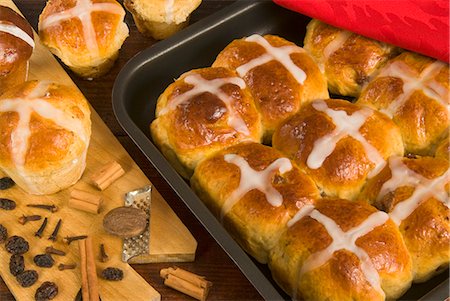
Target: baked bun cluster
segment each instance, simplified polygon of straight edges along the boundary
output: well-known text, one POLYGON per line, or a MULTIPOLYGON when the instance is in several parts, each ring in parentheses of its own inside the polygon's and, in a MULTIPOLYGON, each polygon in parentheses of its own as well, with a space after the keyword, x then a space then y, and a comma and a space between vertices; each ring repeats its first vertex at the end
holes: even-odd
POLYGON ((26 81, 28 73, 29 60, 31 56, 35 46, 32 27, 29 24, 25 19, 9 7, 1 6, 0 4, 0 96, 8 88, 22 83, 26 81))
POLYGON ((159 40, 167 38, 188 25, 190 14, 200 5, 201 0, 128 0, 124 0, 124 5, 131 13, 138 29, 141 33, 159 40))
POLYGON ((39 35, 43 44, 49 48, 51 52, 60 58, 62 62, 78 75, 84 78, 94 78, 105 74, 113 65, 118 56, 118 52, 129 33, 128 26, 124 23, 125 11, 121 5, 115 0, 49 0, 39 18, 39 35))
POLYGON ((81 93, 76 89, 48 82, 29 81, 10 89, 0 96, 0 168, 23 189, 32 195, 51 194, 63 189, 77 182, 85 169, 86 155, 89 143, 91 132, 90 110, 87 102, 81 93))
POLYGON ((212 67, 188 72, 167 88, 158 100, 156 118, 151 125, 151 134, 164 155, 171 161, 176 157, 175 169, 183 166, 193 173, 190 182, 192 188, 240 245, 259 262, 268 264, 274 279, 293 299, 312 300, 389 300, 399 298, 415 282, 425 281, 449 265, 450 237, 448 138, 444 132, 448 130, 448 119, 444 118, 448 103, 448 85, 442 79, 449 74, 447 64, 409 53, 387 60, 396 50, 392 47, 312 21, 305 38, 311 54, 290 42, 275 36, 252 36, 231 42, 218 56, 212 67), (410 121, 406 121, 428 145, 426 150, 436 157, 421 157, 423 147, 411 148, 406 131, 399 122, 402 108, 393 116, 385 112, 389 104, 384 95, 393 94, 397 109, 412 95, 414 109, 403 110, 410 121), (255 128, 254 137, 233 136, 232 143, 223 143, 211 129, 228 135, 239 132, 231 127, 229 116, 237 111, 249 130, 255 128), (231 74, 235 85, 212 82, 198 88, 206 75, 205 70, 231 74), (329 99, 327 81, 331 92, 349 95, 361 95, 358 100, 329 99), (186 154, 197 159, 178 164, 186 154), (395 83, 375 88, 379 80, 395 83), (325 56, 329 56, 326 61, 314 60, 325 56), (239 101, 244 93, 246 102, 239 101))

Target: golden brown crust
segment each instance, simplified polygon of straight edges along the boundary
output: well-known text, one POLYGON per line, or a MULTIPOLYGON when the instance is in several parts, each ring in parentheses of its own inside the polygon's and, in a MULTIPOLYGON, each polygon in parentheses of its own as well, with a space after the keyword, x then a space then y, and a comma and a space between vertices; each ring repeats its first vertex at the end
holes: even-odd
MULTIPOLYGON (((274 278, 285 290, 300 299, 311 300, 384 300, 383 296, 378 293, 370 284, 364 275, 360 260, 356 254, 346 249, 336 250, 326 263, 301 275, 299 272, 305 262, 311 255, 328 247, 333 240, 325 226, 310 216, 305 216, 288 229, 282 236, 277 246, 272 250, 269 264, 274 278)), ((387 299, 398 298, 409 286, 412 278, 411 267, 411 259, 397 228, 393 221, 389 220, 356 240, 356 246, 364 250, 367 254, 379 275, 381 287, 384 291, 387 299)), ((320 199, 315 204, 315 210, 331 219, 345 232, 358 226, 377 210, 367 204, 335 199, 320 199)))
MULTIPOLYGON (((281 174, 278 170, 267 183, 277 190, 283 198, 283 203, 280 207, 273 206, 268 202, 264 193, 256 189, 247 192, 232 208, 223 218, 223 225, 241 245, 244 249, 261 262, 267 262, 267 255, 270 249, 276 245, 279 235, 287 228, 286 224, 303 205, 313 203, 320 195, 318 190, 312 180, 298 169, 292 162, 292 170, 281 174)), ((202 161, 197 167, 191 181, 192 187, 214 214, 220 219, 221 213, 227 200, 240 185, 242 173, 237 165, 225 161, 224 154, 234 154, 243 157, 252 169, 259 171, 267 169, 269 165, 278 159, 283 157, 281 153, 270 147, 255 143, 244 143, 225 149, 202 161)))
POLYGON ((231 115, 225 104, 219 97, 208 92, 201 92, 190 97, 183 103, 161 115, 161 112, 168 109, 174 98, 190 91, 194 87, 183 80, 189 76, 199 76, 206 80, 237 78, 237 74, 227 68, 202 68, 185 73, 165 90, 158 100, 156 112, 156 118, 151 125, 151 131, 153 139, 166 157, 175 165, 177 169, 184 177, 189 178, 198 162, 203 158, 223 148, 245 141, 260 141, 262 134, 261 122, 252 97, 247 88, 242 89, 237 85, 230 83, 222 85, 220 90, 228 96, 231 101, 231 108, 236 112, 236 116, 244 122, 248 130, 248 135, 238 130, 229 124, 231 115))
POLYGON ((9 90, 0 97, 0 167, 7 173, 23 188, 31 193, 38 194, 52 193, 70 185, 80 177, 85 165, 85 158, 91 130, 90 110, 86 100, 80 92, 72 88, 55 84, 34 81, 30 81, 9 90), (21 134, 26 136, 24 153, 20 155, 20 148, 14 138, 21 134), (23 101, 23 105, 8 110, 5 104, 11 102, 19 104, 23 101), (37 98, 28 98, 31 93, 35 93, 40 86, 44 88, 37 98), (19 114, 20 107, 32 105, 29 117, 26 110, 19 114), (72 120, 66 123, 60 124, 56 119, 62 117, 72 120), (19 121, 25 125, 25 130, 30 132, 28 136, 23 129, 18 128, 19 121), (36 104, 43 101, 45 104, 36 104))
POLYGON ((360 93, 362 88, 369 80, 372 75, 391 58, 399 52, 396 47, 361 36, 332 26, 315 19, 312 19, 307 27, 307 31, 304 42, 304 47, 324 70, 328 81, 328 87, 331 93, 339 95, 357 97, 360 93), (344 39, 340 45, 332 53, 325 55, 324 52, 331 42, 337 43, 336 38, 343 34, 347 34, 348 38, 344 39))
POLYGON ((58 22, 47 24, 48 19, 58 14, 72 9, 76 4, 76 0, 49 0, 39 18, 39 34, 42 42, 56 55, 77 74, 83 77, 97 77, 102 75, 108 71, 117 57, 117 54, 128 34, 128 28, 124 22, 125 11, 117 1, 113 0, 91 0, 93 5, 103 3, 112 4, 118 10, 113 13, 108 11, 91 11, 91 22, 83 22, 77 17, 67 18, 58 22), (89 40, 86 27, 92 27, 95 33, 94 42, 89 40), (94 44, 97 43, 98 47, 94 44))
MULTIPOLYGON (((299 110, 302 105, 314 99, 321 98, 328 98, 328 93, 325 79, 310 56, 299 47, 299 52, 293 53, 290 56, 295 65, 304 71, 307 76, 303 84, 300 84, 288 70, 278 61, 273 60, 252 69, 243 76, 255 99, 258 109, 261 112, 265 135, 264 141, 269 142, 273 132, 280 122, 292 115, 299 110)), ((244 39, 239 39, 232 42, 220 53, 213 64, 213 66, 227 67, 235 70, 239 67, 265 54, 266 50, 262 46, 255 42, 249 42, 244 39)), ((295 44, 277 36, 267 35, 263 37, 274 47, 295 46, 295 44)))
MULTIPOLYGON (((33 51, 33 47, 22 39, 0 30, 0 53, 3 53, 0 56, 0 95, 9 87, 25 82, 28 69, 28 61, 33 51)), ((0 6, 0 24, 16 26, 33 38, 33 32, 32 28, 26 20, 9 7, 0 6)))
POLYGON ((444 159, 449 160, 450 152, 450 142, 448 137, 446 138, 444 138, 438 145, 435 152, 435 157, 444 159))
MULTIPOLYGON (((449 121, 447 108, 450 98, 448 77, 449 79, 449 71, 448 64, 442 63, 442 67, 437 74, 426 80, 424 84, 428 85, 430 92, 423 92, 423 83, 422 88, 405 92, 408 96, 400 107, 392 113, 392 118, 401 130, 406 152, 423 155, 432 155, 436 145, 444 136, 448 134, 449 121), (429 98, 430 93, 439 99, 429 98)), ((357 103, 370 106, 378 110, 387 110, 394 100, 405 97, 403 93, 406 83, 390 71, 393 63, 400 67, 400 71, 407 77, 413 76, 418 81, 420 73, 437 61, 436 60, 423 56, 409 52, 405 52, 390 61, 385 67, 380 70, 380 74, 375 78, 364 88, 357 103)))
MULTIPOLYGON (((307 161, 318 139, 329 134, 335 129, 335 125, 329 116, 323 112, 318 111, 309 103, 298 113, 281 124, 274 134, 273 139, 273 146, 295 161, 317 184, 328 196, 337 196, 343 198, 353 199, 357 196, 365 182, 368 175, 375 166, 368 156, 362 144, 350 136, 343 137, 336 145, 333 152, 327 157, 320 168, 314 169, 308 167, 307 161)), ((380 155, 385 159, 394 154, 403 155, 403 149, 401 137, 398 129, 389 118, 378 112, 373 111, 359 131, 370 144, 377 149, 380 155)), ((343 100, 331 99, 326 101, 328 107, 334 110, 343 110, 348 114, 352 114, 362 109, 362 107, 343 100)))
MULTIPOLYGON (((427 193, 426 197, 421 199, 418 207, 407 217, 403 220, 399 226, 401 233, 411 255, 413 260, 414 280, 418 282, 422 282, 433 276, 439 268, 443 268, 447 267, 450 260, 450 222, 449 223, 450 210, 443 203, 427 193)), ((392 178, 391 166, 386 166, 382 172, 368 182, 361 195, 360 198, 370 202, 379 209, 391 213, 396 205, 400 204, 410 198, 413 194, 417 186, 408 185, 401 185, 394 190, 386 194, 380 198, 379 195, 382 185, 392 178)), ((402 159, 403 164, 409 169, 427 179, 433 179, 441 176, 448 170, 449 165, 448 161, 440 158, 423 157, 413 159, 405 158, 402 159)), ((449 194, 449 185, 447 182, 446 187, 446 193, 449 194)), ((437 190, 436 186, 433 190, 437 190)))

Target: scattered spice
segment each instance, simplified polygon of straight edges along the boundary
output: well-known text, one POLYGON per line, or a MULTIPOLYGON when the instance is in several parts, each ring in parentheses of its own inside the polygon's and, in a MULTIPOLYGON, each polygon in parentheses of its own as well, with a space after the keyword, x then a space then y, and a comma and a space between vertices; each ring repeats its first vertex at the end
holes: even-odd
POLYGON ((103 263, 108 261, 109 260, 109 256, 106 253, 105 249, 104 244, 100 244, 100 253, 99 258, 100 262, 104 262, 103 263))
POLYGON ((79 240, 85 239, 89 236, 85 235, 81 235, 79 236, 74 236, 70 237, 68 236, 63 239, 66 243, 70 245, 71 243, 71 242, 79 240))
POLYGON ((62 264, 62 263, 58 265, 58 269, 61 271, 69 269, 74 269, 76 268, 76 264, 62 264))
POLYGON ((29 249, 29 245, 27 241, 22 237, 18 236, 10 236, 12 237, 8 238, 5 244, 6 249, 9 253, 16 254, 22 254, 26 253, 29 249))
POLYGON ((3 177, 1 178, 0 179, 0 190, 6 190, 14 186, 15 184, 15 183, 11 178, 7 177, 3 177))
POLYGON ((36 221, 41 220, 42 217, 39 215, 34 215, 26 216, 24 215, 18 219, 19 223, 23 225, 30 221, 36 221))
POLYGON ((16 208, 16 204, 15 201, 8 199, 4 198, 0 198, 0 209, 7 210, 14 210, 16 208))
POLYGON ((0 243, 4 243, 7 240, 8 236, 8 232, 6 228, 2 225, 0 223, 0 243))
POLYGON ((25 206, 30 207, 37 208, 47 210, 53 213, 57 211, 58 209, 55 205, 51 205, 37 204, 28 204, 25 206))
POLYGON ((23 272, 24 272, 25 269, 24 258, 22 255, 15 254, 10 257, 9 267, 10 271, 10 272, 13 276, 17 276, 23 272))
POLYGON ((104 269, 101 274, 102 276, 105 280, 114 281, 121 281, 123 278, 123 272, 121 269, 112 267, 107 267, 109 268, 104 269))
POLYGON ((57 225, 56 225, 54 230, 51 235, 48 239, 54 241, 56 241, 57 237, 57 235, 61 226, 62 221, 63 220, 59 219, 57 225))
POLYGON ((52 254, 54 255, 65 256, 66 254, 67 253, 61 250, 56 249, 51 246, 47 247, 46 246, 45 252, 48 254, 52 254))
POLYGON ((49 268, 53 266, 54 264, 54 260, 51 255, 46 253, 47 254, 40 254, 35 256, 33 260, 37 266, 42 267, 49 268))
POLYGON ((27 270, 23 272, 16 276, 16 279, 22 287, 29 287, 33 285, 38 279, 38 273, 34 270, 27 270))
POLYGON ((35 236, 39 237, 40 239, 42 236, 43 232, 45 229, 48 221, 47 217, 46 217, 38 230, 35 234, 35 236))
POLYGON ((47 281, 42 283, 40 287, 36 290, 35 296, 35 300, 38 301, 44 301, 51 300, 56 297, 58 293, 58 289, 57 285, 53 282, 52 282, 47 281))

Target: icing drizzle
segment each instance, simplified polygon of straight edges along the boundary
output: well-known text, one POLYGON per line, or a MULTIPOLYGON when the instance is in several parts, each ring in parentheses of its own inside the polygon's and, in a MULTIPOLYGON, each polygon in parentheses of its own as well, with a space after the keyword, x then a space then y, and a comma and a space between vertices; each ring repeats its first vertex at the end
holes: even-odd
POLYGON ((312 106, 318 111, 323 112, 331 118, 336 128, 330 133, 316 140, 312 150, 307 159, 307 166, 312 169, 319 169, 328 156, 331 155, 335 148, 337 143, 342 139, 349 136, 360 142, 364 149, 369 160, 375 164, 375 168, 368 173, 369 178, 375 175, 385 166, 386 162, 375 147, 371 145, 359 131, 366 121, 373 113, 373 111, 367 107, 362 107, 361 110, 355 112, 351 115, 348 115, 347 112, 342 110, 336 111, 328 107, 324 100, 317 100, 312 103, 312 106))
POLYGON ((305 72, 294 63, 290 57, 291 53, 302 53, 305 51, 298 46, 290 45, 279 47, 273 47, 266 39, 259 35, 255 34, 251 36, 246 38, 245 41, 250 42, 254 42, 258 44, 264 48, 267 52, 259 57, 254 59, 243 65, 239 66, 236 70, 241 77, 245 76, 250 70, 256 67, 264 64, 270 61, 275 60, 279 61, 292 75, 296 79, 299 84, 303 84, 307 77, 305 72))
POLYGON ((125 12, 119 4, 111 3, 94 3, 90 0, 76 0, 76 5, 73 7, 64 11, 53 14, 43 19, 40 25, 40 29, 44 30, 49 27, 58 24, 63 21, 69 20, 73 18, 78 18, 82 24, 83 30, 83 34, 86 46, 89 50, 98 53, 98 45, 94 26, 92 22, 91 13, 101 11, 124 16, 125 12))
POLYGON ((34 49, 35 48, 35 44, 34 39, 18 26, 12 24, 0 23, 0 32, 3 32, 14 36, 24 41, 25 42, 34 49))
POLYGON ((232 107, 232 98, 221 90, 222 85, 231 84, 238 86, 242 89, 246 87, 245 83, 240 77, 219 78, 211 80, 207 80, 198 74, 192 74, 184 77, 184 82, 194 87, 185 93, 184 93, 173 98, 168 103, 159 113, 160 116, 164 115, 177 108, 177 107, 191 98, 197 95, 208 92, 218 97, 225 105, 228 112, 228 117, 227 124, 238 132, 247 136, 251 134, 246 124, 238 112, 232 107))
POLYGON ((348 31, 340 30, 341 31, 337 32, 336 37, 324 48, 323 53, 324 57, 324 61, 327 61, 330 56, 340 48, 342 47, 347 40, 352 34, 352 33, 348 31))
POLYGON ((449 182, 450 173, 448 169, 443 175, 433 179, 428 179, 408 168, 403 162, 402 157, 389 157, 389 165, 391 172, 391 178, 383 184, 377 197, 378 201, 390 192, 394 191, 398 188, 404 186, 411 186, 415 187, 413 194, 408 198, 396 204, 392 211, 389 214, 392 220, 398 225, 412 213, 423 202, 432 197, 433 197, 441 202, 449 209, 450 205, 447 193, 444 186, 449 182))
POLYGON ((290 160, 286 158, 280 158, 276 160, 264 169, 260 171, 253 169, 243 157, 235 154, 225 154, 224 160, 239 167, 240 171, 240 180, 239 187, 233 191, 224 203, 221 212, 221 220, 243 196, 251 190, 256 189, 265 194, 266 199, 269 204, 275 207, 281 206, 283 202, 283 196, 271 185, 273 176, 278 172, 283 174, 289 171, 293 168, 290 160))
POLYGON ((426 96, 437 101, 447 106, 443 100, 448 100, 448 90, 433 79, 446 65, 440 61, 435 61, 424 69, 419 75, 404 63, 399 61, 395 61, 382 71, 378 77, 395 77, 400 79, 403 81, 402 92, 399 96, 390 103, 388 107, 380 110, 391 118, 397 111, 409 98, 414 92, 421 89, 426 96))
POLYGON ((17 112, 19 116, 19 120, 16 128, 11 134, 11 153, 13 161, 18 167, 22 168, 25 164, 26 154, 29 147, 29 139, 31 135, 30 124, 31 114, 35 113, 45 118, 50 120, 60 127, 77 134, 82 141, 87 144, 89 139, 87 134, 84 129, 81 121, 72 117, 64 111, 55 107, 43 99, 48 95, 48 90, 51 83, 47 82, 39 82, 29 95, 20 99, 5 99, 0 102, 0 112, 17 112))
POLYGON ((359 257, 361 270, 367 280, 373 288, 383 296, 385 296, 380 284, 379 274, 375 268, 369 255, 361 248, 356 245, 357 239, 369 233, 377 227, 382 225, 390 218, 387 214, 381 211, 376 212, 371 214, 367 219, 357 226, 352 228, 346 232, 342 231, 339 225, 332 219, 316 210, 313 205, 308 204, 302 207, 298 213, 288 223, 289 227, 304 217, 309 216, 324 226, 326 230, 332 239, 332 243, 322 250, 312 254, 305 260, 299 273, 299 278, 306 273, 320 267, 333 257, 334 252, 341 250, 347 250, 359 257))

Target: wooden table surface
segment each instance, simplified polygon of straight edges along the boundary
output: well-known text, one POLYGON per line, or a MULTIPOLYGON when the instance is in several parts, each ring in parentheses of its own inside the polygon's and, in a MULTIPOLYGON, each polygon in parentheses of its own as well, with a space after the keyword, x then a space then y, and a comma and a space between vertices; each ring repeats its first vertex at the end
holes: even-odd
MULTIPOLYGON (((111 92, 116 77, 124 64, 140 51, 157 43, 152 39, 143 37, 137 30, 129 12, 126 17, 126 22, 130 29, 130 34, 120 52, 120 57, 111 71, 104 77, 91 81, 87 81, 79 79, 66 69, 69 74, 106 124, 125 148, 191 232, 198 242, 198 247, 195 262, 189 263, 177 263, 176 265, 193 272, 207 277, 214 285, 207 300, 262 300, 262 298, 236 266, 168 185, 123 130, 118 123, 112 111, 111 98, 111 92)), ((161 294, 163 300, 195 300, 164 286, 159 274, 160 269, 171 266, 171 263, 158 263, 154 264, 136 265, 132 266, 161 294)), ((34 28, 37 29, 38 17, 45 4, 45 0, 13 0, 34 28)), ((202 4, 191 16, 191 24, 210 15, 233 2, 234 1, 204 0, 202 4)), ((0 301, 10 301, 14 299, 4 282, 0 278, 0 301)))

